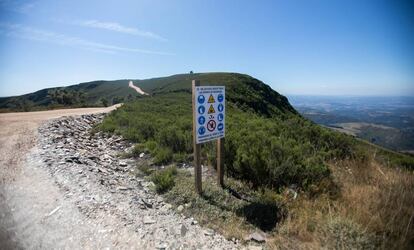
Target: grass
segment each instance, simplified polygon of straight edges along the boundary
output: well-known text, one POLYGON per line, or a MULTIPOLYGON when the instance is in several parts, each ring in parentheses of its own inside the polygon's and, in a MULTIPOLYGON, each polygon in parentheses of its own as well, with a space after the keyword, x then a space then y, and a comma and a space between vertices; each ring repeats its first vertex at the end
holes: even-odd
POLYGON ((340 209, 342 214, 347 217, 359 222, 368 231, 375 233, 381 247, 384 248, 402 248, 410 246, 413 247, 414 233, 413 217, 414 215, 414 177, 413 172, 402 169, 385 167, 375 161, 372 160, 365 164, 349 163, 339 166, 337 175, 343 182, 342 199, 343 205, 340 209))
POLYGON ((272 232, 276 227, 277 223, 281 221, 285 213, 282 203, 272 198, 263 199, 264 194, 257 191, 252 192, 250 189, 247 194, 252 200, 240 199, 233 194, 228 190, 233 189, 233 191, 244 192, 243 190, 238 190, 237 185, 243 184, 241 182, 227 178, 228 185, 227 189, 223 189, 216 184, 214 180, 209 177, 203 180, 203 193, 201 197, 194 191, 194 178, 187 170, 180 170, 177 175, 174 187, 165 194, 166 201, 176 206, 182 205, 186 205, 183 213, 194 218, 201 224, 221 233, 230 239, 232 238, 243 239, 257 228, 266 232, 272 232))
POLYGON ((175 184, 175 176, 177 175, 177 171, 175 167, 170 167, 166 169, 165 169, 155 172, 151 175, 151 180, 155 185, 155 186, 157 193, 164 193, 171 189, 175 184))
POLYGON ((382 165, 371 156, 367 160, 346 160, 328 163, 333 175, 333 180, 338 187, 337 192, 323 192, 315 195, 307 191, 299 191, 295 200, 287 187, 276 190, 265 188, 253 190, 251 184, 229 177, 225 178, 225 188, 219 187, 214 178, 208 175, 203 178, 203 193, 200 197, 195 191, 194 184, 194 177, 190 171, 182 169, 167 168, 163 170, 154 170, 154 167, 146 166, 147 172, 150 176, 172 176, 174 181, 162 192, 165 199, 175 207, 184 206, 183 214, 193 217, 202 225, 219 232, 229 239, 235 238, 244 242, 245 237, 251 233, 259 230, 267 234, 266 247, 270 249, 317 249, 321 248, 336 249, 408 249, 413 247, 414 231, 414 206, 412 202, 414 198, 414 174, 408 170, 391 168, 382 165))
POLYGON ((288 216, 281 225, 278 234, 270 241, 268 246, 288 249, 295 248, 309 248, 316 249, 325 247, 339 249, 409 249, 413 247, 414 233, 413 219, 414 213, 414 177, 413 172, 405 169, 390 168, 373 159, 373 155, 364 161, 347 160, 329 164, 336 184, 341 188, 338 196, 334 197, 324 194, 312 197, 307 193, 299 194, 299 199, 286 201, 288 216))

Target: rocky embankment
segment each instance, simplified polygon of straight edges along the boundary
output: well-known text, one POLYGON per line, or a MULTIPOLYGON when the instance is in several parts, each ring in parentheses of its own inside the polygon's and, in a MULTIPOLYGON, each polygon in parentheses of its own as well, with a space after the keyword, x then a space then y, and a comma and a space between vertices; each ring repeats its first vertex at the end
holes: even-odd
MULTIPOLYGON (((131 149, 131 145, 118 136, 109 136, 99 132, 94 134, 91 133, 91 127, 103 119, 103 114, 77 116, 75 117, 66 117, 50 121, 39 128, 40 158, 42 167, 48 171, 64 195, 64 199, 77 206, 78 210, 84 215, 85 219, 104 226, 104 232, 99 232, 110 239, 112 234, 128 231, 135 238, 134 245, 129 245, 130 248, 143 249, 236 249, 241 247, 233 242, 225 239, 220 235, 200 226, 193 218, 187 218, 176 212, 171 205, 164 202, 162 197, 155 194, 151 188, 152 183, 141 178, 134 174, 137 159, 119 159, 118 155, 131 149)), ((48 216, 59 212, 60 207, 56 207, 48 216)), ((116 241, 111 247, 117 247, 116 241)))

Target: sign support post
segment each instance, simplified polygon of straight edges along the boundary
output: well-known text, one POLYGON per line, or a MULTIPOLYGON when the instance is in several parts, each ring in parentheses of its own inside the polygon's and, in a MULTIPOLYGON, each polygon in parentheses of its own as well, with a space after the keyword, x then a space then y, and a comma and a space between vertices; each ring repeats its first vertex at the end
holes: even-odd
POLYGON ((218 138, 220 139, 217 139, 216 151, 217 157, 217 182, 220 187, 223 187, 224 185, 224 161, 224 140, 226 139, 222 138, 218 138))
MULTIPOLYGON (((197 128, 196 130, 197 119, 195 115, 193 115, 193 139, 194 161, 194 167, 195 183, 195 187, 198 194, 202 194, 202 180, 201 161, 201 144, 197 144, 197 128)), ((196 89, 195 91, 196 86, 200 86, 200 81, 198 80, 193 80, 192 83, 192 104, 193 114, 197 113, 196 106, 196 101, 195 97, 196 89)))

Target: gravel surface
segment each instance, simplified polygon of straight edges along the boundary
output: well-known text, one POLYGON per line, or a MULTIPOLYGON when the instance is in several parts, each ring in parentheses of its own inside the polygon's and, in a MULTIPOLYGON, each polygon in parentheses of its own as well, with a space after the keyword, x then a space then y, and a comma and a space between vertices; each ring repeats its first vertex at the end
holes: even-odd
MULTIPOLYGON (((194 219, 184 217, 173 210, 171 205, 164 202, 162 198, 154 193, 150 187, 154 184, 135 176, 135 160, 118 158, 119 153, 131 150, 131 145, 117 136, 106 136, 100 133, 91 135, 90 128, 104 117, 103 113, 71 117, 65 117, 47 121, 36 130, 40 122, 35 123, 25 135, 19 134, 29 139, 30 145, 19 155, 19 159, 13 163, 13 159, 2 159, 2 163, 9 160, 8 168, 15 169, 14 174, 2 174, 0 212, 1 217, 0 230, 0 240, 4 239, 2 248, 28 248, 32 249, 47 248, 77 249, 82 248, 151 249, 237 249, 242 247, 210 230, 199 226, 194 219), (33 137, 26 137, 29 133, 33 137)), ((12 144, 8 137, 8 144, 12 144)), ((11 146, 9 153, 13 150, 11 146)))

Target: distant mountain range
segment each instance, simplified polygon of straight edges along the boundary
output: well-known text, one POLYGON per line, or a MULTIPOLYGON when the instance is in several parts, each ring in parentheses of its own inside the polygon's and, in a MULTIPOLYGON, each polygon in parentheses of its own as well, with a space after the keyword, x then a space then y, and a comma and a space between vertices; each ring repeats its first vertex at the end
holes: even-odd
POLYGON ((390 149, 407 152, 414 153, 414 97, 404 97, 354 96, 291 96, 290 100, 293 106, 305 117, 317 123, 361 138, 390 149))

